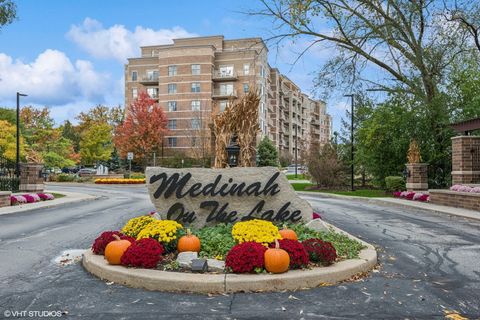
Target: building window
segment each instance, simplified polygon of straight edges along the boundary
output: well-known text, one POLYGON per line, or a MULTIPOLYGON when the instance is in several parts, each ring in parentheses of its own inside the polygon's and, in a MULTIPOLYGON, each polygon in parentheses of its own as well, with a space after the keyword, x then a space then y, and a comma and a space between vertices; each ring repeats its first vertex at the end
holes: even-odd
POLYGON ((260 88, 260 98, 262 98, 264 94, 264 88, 263 83, 260 88))
POLYGON ((220 87, 220 94, 223 95, 232 95, 234 91, 233 88, 233 84, 221 84, 220 87))
POLYGON ((248 93, 249 91, 249 85, 248 83, 244 83, 243 86, 243 91, 244 93, 248 93))
POLYGON ((176 147, 177 145, 177 137, 169 137, 168 140, 168 146, 171 147, 176 147))
POLYGON ((146 74, 147 75, 146 80, 158 80, 159 76, 159 74, 158 70, 148 70, 146 74))
POLYGON ((138 74, 137 71, 132 71, 131 76, 131 80, 133 81, 137 81, 138 74))
POLYGON ((177 85, 175 84, 168 84, 168 94, 175 94, 177 91, 177 85))
POLYGON ((192 75, 200 75, 201 70, 200 65, 201 64, 192 64, 191 67, 191 71, 192 75))
POLYGON ((192 111, 200 111, 200 100, 192 100, 191 103, 191 107, 192 111))
POLYGON ((177 128, 177 126, 176 119, 172 119, 174 120, 168 120, 168 129, 172 130, 177 128))
POLYGON ((138 90, 137 88, 133 88, 132 91, 132 98, 135 99, 138 97, 138 90))
POLYGON ((201 120, 197 118, 193 119, 191 119, 191 125, 192 129, 200 129, 201 125, 201 120))
POLYGON ((232 66, 220 66, 219 71, 219 75, 222 77, 230 77, 234 75, 234 67, 232 66))
POLYGON ((193 147, 197 146, 197 138, 196 137, 192 137, 191 142, 191 146, 193 147))
POLYGON ((260 69, 260 76, 263 78, 265 75, 265 71, 263 66, 261 66, 260 69))
POLYGON ((175 101, 168 101, 167 106, 168 104, 168 110, 169 112, 176 111, 177 111, 177 102, 175 101))
POLYGON ((220 101, 220 112, 223 112, 226 108, 228 104, 228 101, 220 101))
POLYGON ((195 92, 196 93, 200 92, 200 83, 194 82, 196 83, 192 83, 191 88, 191 92, 195 92))
POLYGON ((152 98, 157 98, 158 96, 158 88, 147 88, 147 94, 152 98))
POLYGON ((243 67, 243 72, 245 76, 250 74, 250 64, 244 64, 243 67))
POLYGON ((168 67, 168 76, 173 76, 177 75, 177 66, 175 65, 171 65, 169 66, 168 67))

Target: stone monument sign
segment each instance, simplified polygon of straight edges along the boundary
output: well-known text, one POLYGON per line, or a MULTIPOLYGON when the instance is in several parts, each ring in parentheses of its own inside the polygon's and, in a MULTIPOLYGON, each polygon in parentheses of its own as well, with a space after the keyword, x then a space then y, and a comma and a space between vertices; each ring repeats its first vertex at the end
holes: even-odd
POLYGON ((257 218, 277 222, 307 222, 311 220, 313 210, 307 201, 298 197, 284 174, 274 167, 243 167, 219 169, 193 168, 178 169, 158 167, 147 167, 146 172, 146 178, 150 197, 162 219, 168 219, 175 220, 183 224, 198 227, 220 223, 232 223, 257 218))

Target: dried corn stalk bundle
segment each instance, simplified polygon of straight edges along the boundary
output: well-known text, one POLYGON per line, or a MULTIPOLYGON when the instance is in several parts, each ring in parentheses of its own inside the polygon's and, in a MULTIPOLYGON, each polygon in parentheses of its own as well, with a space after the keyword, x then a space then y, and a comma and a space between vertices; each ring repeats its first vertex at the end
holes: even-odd
POLYGON ((240 151, 239 166, 250 167, 255 165, 255 148, 256 136, 260 129, 258 125, 258 108, 260 100, 259 96, 257 92, 250 91, 242 97, 242 99, 230 102, 222 113, 213 116, 211 129, 215 137, 215 155, 214 168, 223 168, 228 166, 228 161, 226 148, 234 134, 237 135, 240 151))
POLYGON ((225 108, 224 112, 214 115, 212 121, 211 129, 215 137, 215 155, 214 168, 225 168, 228 164, 226 148, 232 136, 232 127, 231 118, 232 110, 230 104, 225 108))
POLYGON ((250 167, 255 166, 256 140, 256 136, 260 129, 258 123, 258 108, 260 100, 259 96, 257 92, 250 91, 243 96, 241 100, 236 102, 233 107, 233 117, 232 121, 234 125, 235 132, 238 138, 238 142, 240 149, 239 166, 246 167, 250 167))

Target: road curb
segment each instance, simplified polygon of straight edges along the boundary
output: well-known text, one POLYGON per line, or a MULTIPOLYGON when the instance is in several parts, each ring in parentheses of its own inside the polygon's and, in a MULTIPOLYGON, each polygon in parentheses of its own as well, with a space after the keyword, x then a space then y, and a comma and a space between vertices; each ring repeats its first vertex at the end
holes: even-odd
POLYGON ((96 200, 102 197, 83 193, 73 192, 60 191, 59 193, 64 194, 65 197, 47 201, 28 204, 6 207, 0 208, 0 215, 5 215, 18 213, 31 211, 39 209, 43 209, 55 207, 60 206, 67 204, 77 203, 92 200, 96 200))
POLYGON ((398 200, 403 202, 391 201, 380 198, 372 198, 353 196, 340 195, 320 192, 313 192, 297 191, 297 194, 307 196, 318 198, 332 198, 348 200, 357 200, 369 203, 391 206, 396 206, 402 208, 426 210, 432 212, 439 214, 459 217, 477 220, 480 220, 480 213, 473 210, 471 210, 460 208, 444 206, 420 202, 416 202, 409 200, 398 200))
POLYGON ((174 272, 155 270, 128 268, 121 266, 109 265, 103 256, 94 254, 90 250, 83 254, 82 264, 86 270, 101 279, 136 288, 141 288, 149 290, 175 292, 216 293, 222 293, 294 290, 312 288, 327 284, 334 284, 348 279, 356 274, 369 271, 377 264, 377 252, 373 246, 335 227, 334 229, 366 245, 364 249, 360 251, 359 258, 355 259, 344 260, 327 267, 320 267, 308 270, 292 270, 282 274, 201 274, 174 272))

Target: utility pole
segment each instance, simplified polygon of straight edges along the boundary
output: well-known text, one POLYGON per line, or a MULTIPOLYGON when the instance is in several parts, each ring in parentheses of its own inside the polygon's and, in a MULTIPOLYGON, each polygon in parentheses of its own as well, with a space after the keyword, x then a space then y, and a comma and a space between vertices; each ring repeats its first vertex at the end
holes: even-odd
POLYGON ((16 95, 16 177, 19 178, 20 174, 20 96, 26 96, 28 95, 24 94, 17 92, 16 95))
POLYGON ((354 94, 348 94, 343 96, 347 97, 351 97, 351 191, 355 191, 354 186, 354 94))

